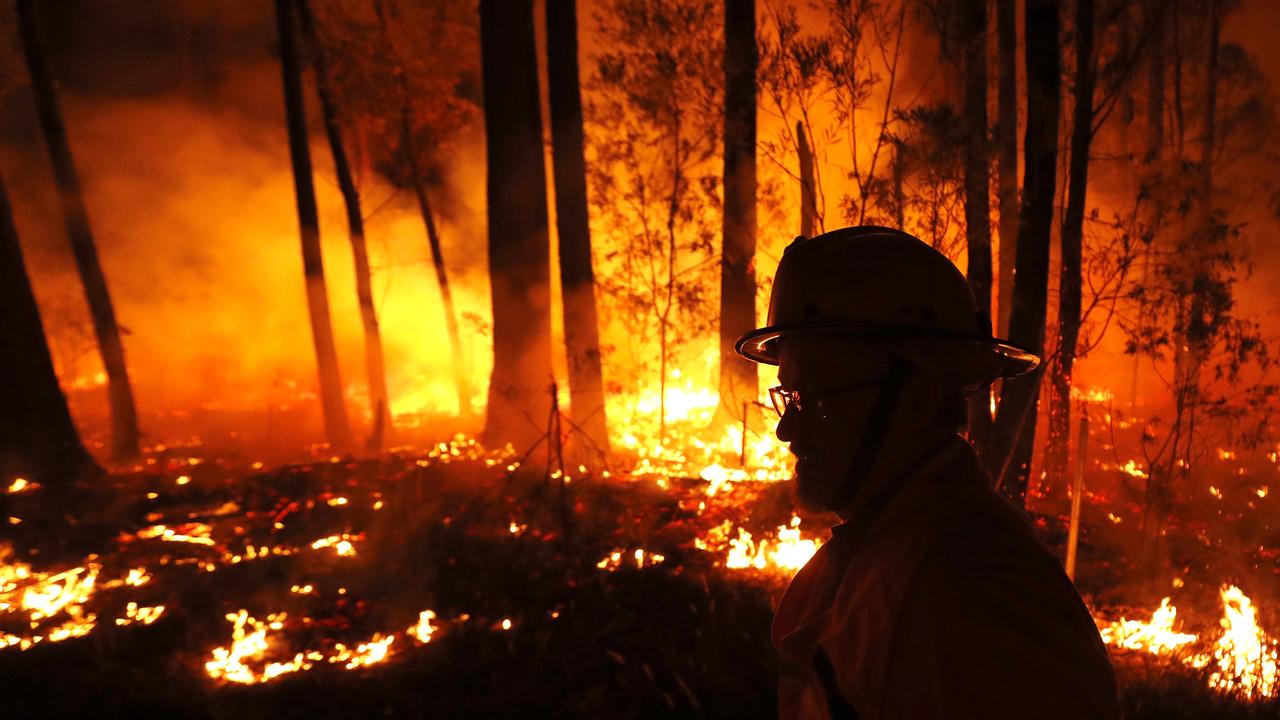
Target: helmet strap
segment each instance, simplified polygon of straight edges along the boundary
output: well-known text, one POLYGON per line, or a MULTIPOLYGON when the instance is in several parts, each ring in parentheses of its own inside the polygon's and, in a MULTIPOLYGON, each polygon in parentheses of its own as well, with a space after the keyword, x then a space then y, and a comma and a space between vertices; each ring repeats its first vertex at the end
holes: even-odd
POLYGON ((868 424, 862 435, 841 489, 832 502, 831 509, 836 510, 847 507, 856 497, 881 454, 908 379, 912 373, 912 367, 908 362, 895 356, 892 360, 888 375, 872 406, 868 424))

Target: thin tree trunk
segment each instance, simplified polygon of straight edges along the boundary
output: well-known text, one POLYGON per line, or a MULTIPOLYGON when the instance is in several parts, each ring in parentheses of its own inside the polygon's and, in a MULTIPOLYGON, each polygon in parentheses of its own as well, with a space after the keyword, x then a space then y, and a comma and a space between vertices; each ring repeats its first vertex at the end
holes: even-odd
POLYGON ((383 351, 377 314, 373 298, 370 267, 358 189, 347 157, 339 114, 332 94, 324 50, 317 35, 313 16, 307 0, 298 0, 299 17, 310 48, 312 63, 316 78, 316 87, 340 191, 344 199, 349 236, 353 254, 357 296, 364 330, 366 371, 371 414, 369 449, 378 452, 382 451, 385 429, 391 426, 383 351))
MULTIPOLYGON (((1028 0, 1026 5, 1027 125, 1024 147, 1024 188, 1019 226, 1013 304, 1010 322, 1010 339, 1034 352, 1043 354, 1047 299, 1049 255, 1054 209, 1060 95, 1059 0, 1028 0)), ((987 463, 989 471, 1004 493, 1020 507, 1025 503, 1034 440, 1042 365, 1036 372, 1003 382, 999 411, 993 429, 987 463)))
POLYGON ((350 451, 352 445, 352 437, 345 406, 328 300, 321 251, 318 215, 313 182, 297 44, 294 31, 293 4, 292 0, 275 0, 281 56, 281 66, 289 141, 292 164, 309 314, 317 363, 320 395, 327 438, 332 448, 340 452, 350 451))
POLYGON ((1083 227, 1094 114, 1093 101, 1095 83, 1094 60, 1094 0, 1076 0, 1075 17, 1076 73, 1073 94, 1074 103, 1070 149, 1067 204, 1060 232, 1061 256, 1058 313, 1059 339, 1057 361, 1051 366, 1051 396, 1045 464, 1047 483, 1066 482, 1068 466, 1072 375, 1080 332, 1082 301, 1082 261, 1083 227))
MULTIPOLYGON (((1165 16, 1165 0, 1149 0, 1146 4, 1146 29, 1153 35, 1148 43, 1147 78, 1147 120, 1143 183, 1154 183, 1161 173, 1164 141, 1165 85, 1165 34, 1167 23, 1165 16)), ((1144 220, 1150 236, 1145 239, 1151 246, 1156 242, 1158 227, 1162 221, 1159 202, 1148 202, 1144 220)), ((1130 413, 1135 415, 1139 381, 1139 375, 1142 355, 1134 352, 1131 381, 1130 413)), ((1150 270, 1149 253, 1143 256, 1142 278, 1141 285, 1146 287, 1150 270)), ((1146 311, 1145 299, 1139 299, 1139 317, 1146 311)))
POLYGON ((489 444, 532 442, 546 431, 542 421, 549 413, 547 386, 551 383, 550 298, 549 244, 545 173, 532 0, 481 0, 479 7, 481 36, 485 132, 487 147, 487 180, 489 265, 492 297, 494 359, 483 438, 489 444))
POLYGON ((112 458, 127 459, 137 456, 139 449, 139 433, 136 406, 125 359, 120 330, 91 230, 80 183, 57 100, 54 78, 43 49, 32 0, 17 0, 18 25, 26 62, 30 75, 37 114, 45 140, 58 189, 68 236, 89 309, 96 339, 107 378, 113 431, 112 458))
MULTIPOLYGON (((412 178, 416 197, 426 230, 433 265, 441 295, 442 303, 453 362, 454 382, 458 398, 460 414, 465 418, 473 414, 472 401, 473 392, 469 380, 469 368, 465 360, 453 297, 442 255, 441 241, 425 185, 417 169, 416 155, 411 155, 410 162, 415 169, 412 178)), ((409 152, 413 152, 411 144, 409 152)))
POLYGON ((734 348, 738 338, 755 327, 756 286, 754 268, 757 214, 756 125, 757 68, 758 60, 755 31, 755 0, 724 0, 725 24, 724 69, 725 74, 723 182, 724 186, 723 241, 721 257, 720 346, 720 417, 735 417, 744 403, 754 402, 758 395, 757 365, 737 355, 734 348))
POLYGON ((1019 223, 1018 212, 1018 154, 1017 131, 1018 110, 1016 0, 995 0, 997 15, 998 61, 999 70, 997 115, 999 248, 998 296, 997 300, 998 332, 1001 337, 1007 337, 1013 300, 1014 271, 1016 256, 1016 241, 1019 223))
POLYGON ((553 162, 566 354, 571 396, 571 418, 601 452, 608 452, 608 436, 588 209, 582 107, 579 75, 576 0, 546 0, 546 10, 549 98, 553 153, 553 162))
POLYGON ((0 477, 7 483, 17 476, 65 491, 77 476, 100 471, 84 447, 71 417, 53 365, 39 311, 26 270, 6 189, 0 180, 0 396, 5 399, 0 405, 0 477))
POLYGON ((816 225, 816 200, 815 167, 813 152, 808 142, 807 129, 802 121, 797 121, 796 128, 801 195, 800 210, 800 235, 808 238, 814 236, 816 225))
POLYGON ((461 417, 472 416, 472 391, 469 380, 469 367, 463 354, 463 348, 452 293, 444 263, 440 238, 427 191, 426 182, 414 133, 411 99, 406 70, 393 43, 384 6, 381 0, 374 0, 373 7, 378 19, 383 42, 393 61, 400 103, 401 146, 426 233, 432 262, 441 296, 446 329, 450 344, 455 387, 461 417))
MULTIPOLYGON (((992 278, 989 159, 987 137, 987 23, 986 0, 965 0, 961 10, 963 52, 961 61, 965 147, 963 152, 965 201, 964 205, 968 261, 967 276, 981 314, 990 322, 992 278)), ((969 434, 976 448, 983 454, 988 442, 991 424, 989 387, 971 396, 969 406, 969 434)))

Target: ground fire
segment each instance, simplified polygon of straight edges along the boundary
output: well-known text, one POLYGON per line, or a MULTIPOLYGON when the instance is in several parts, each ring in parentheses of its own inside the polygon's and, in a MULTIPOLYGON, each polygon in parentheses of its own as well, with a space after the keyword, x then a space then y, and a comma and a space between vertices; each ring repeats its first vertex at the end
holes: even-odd
MULTIPOLYGON (((1274 23, 1265 0, 578 0, 319 0, 50 3, 5 0, 0 85, 0 662, 6 717, 628 717, 777 716, 779 661, 769 623, 791 578, 839 545, 836 513, 807 511, 795 495, 796 453, 776 433, 806 394, 735 351, 773 312, 774 273, 789 248, 843 227, 900 228, 954 262, 976 301, 983 335, 1041 360, 1034 370, 965 386, 965 436, 992 485, 1028 521, 1080 592, 1115 669, 1126 718, 1276 717, 1280 710, 1280 387, 1275 379, 1280 188, 1274 23)), ((899 406, 878 404, 868 426, 891 426, 899 406)), ((945 367, 960 358, 916 348, 909 357, 945 367)))

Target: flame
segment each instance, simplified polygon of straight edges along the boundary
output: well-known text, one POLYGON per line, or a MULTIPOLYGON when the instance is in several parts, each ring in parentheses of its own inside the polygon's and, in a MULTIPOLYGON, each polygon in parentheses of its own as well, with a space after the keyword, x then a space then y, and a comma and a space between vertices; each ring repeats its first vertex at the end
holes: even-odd
MULTIPOLYGON (((1219 590, 1225 613, 1219 623, 1222 631, 1208 650, 1180 656, 1181 663, 1196 669, 1212 669, 1207 681, 1210 687, 1250 699, 1272 697, 1280 693, 1280 643, 1266 634, 1257 624, 1257 611, 1250 598, 1237 586, 1224 586, 1219 590)), ((1118 648, 1160 655, 1173 655, 1200 642, 1202 636, 1174 631, 1177 610, 1166 596, 1148 622, 1122 619, 1103 626, 1099 630, 1104 642, 1118 648)))
POLYGON ((1235 586, 1224 586, 1220 592, 1225 614, 1220 621, 1223 632, 1214 645, 1210 654, 1196 656, 1188 661, 1195 667, 1213 667, 1208 683, 1212 687, 1250 699, 1276 696, 1280 691, 1280 643, 1266 634, 1257 624, 1257 612, 1250 598, 1235 586))
POLYGON ((729 549, 725 561, 725 567, 732 569, 753 568, 759 570, 768 569, 793 572, 804 566, 822 544, 819 540, 802 538, 799 528, 801 519, 794 515, 789 525, 778 526, 775 539, 763 538, 757 542, 753 541, 751 533, 742 528, 738 528, 737 537, 728 540, 729 549))
POLYGON ((597 568, 614 572, 629 560, 634 562, 635 567, 639 568, 650 567, 663 563, 666 559, 664 555, 638 548, 633 551, 618 549, 614 550, 595 564, 597 568))
POLYGON ((125 618, 116 618, 115 625, 122 626, 137 623, 148 625, 154 622, 164 613, 165 609, 163 605, 148 607, 140 606, 135 602, 130 601, 127 606, 125 618))
POLYGON ((1197 635, 1177 632, 1173 629, 1178 610, 1170 604, 1171 598, 1165 597, 1148 622, 1137 620, 1120 619, 1100 629, 1100 633, 1105 643, 1128 650, 1143 651, 1155 654, 1165 654, 1196 641, 1197 635))

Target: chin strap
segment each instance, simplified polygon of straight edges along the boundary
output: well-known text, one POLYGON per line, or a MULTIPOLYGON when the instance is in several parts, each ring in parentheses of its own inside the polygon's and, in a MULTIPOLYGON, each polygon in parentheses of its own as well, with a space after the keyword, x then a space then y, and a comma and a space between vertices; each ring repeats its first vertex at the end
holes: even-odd
POLYGON ((907 361, 894 357, 888 375, 878 394, 868 417, 868 424, 861 437, 851 465, 837 496, 831 501, 830 509, 838 509, 848 506, 859 491, 880 455, 907 382, 913 372, 907 361))

